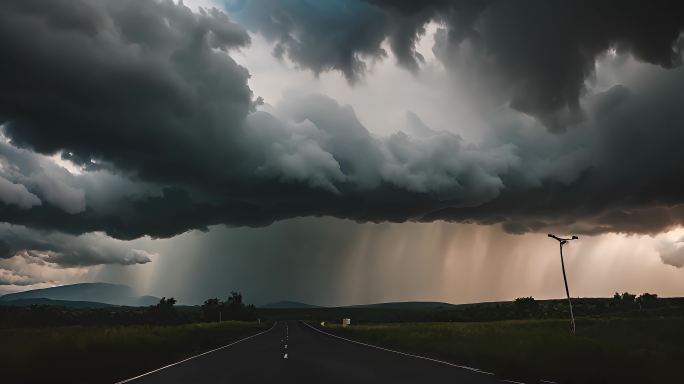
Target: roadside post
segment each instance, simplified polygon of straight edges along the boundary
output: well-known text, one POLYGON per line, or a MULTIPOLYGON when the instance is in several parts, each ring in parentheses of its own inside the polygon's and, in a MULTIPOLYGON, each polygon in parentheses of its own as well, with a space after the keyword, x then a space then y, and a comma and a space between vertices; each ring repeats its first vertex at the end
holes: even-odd
POLYGON ((571 329, 573 336, 576 334, 576 327, 575 322, 569 290, 567 280, 566 273, 564 265, 563 252, 563 245, 568 243, 568 241, 580 239, 578 237, 573 235, 571 238, 561 238, 552 234, 548 234, 548 237, 555 239, 559 242, 560 250, 560 254, 562 270, 564 281, 567 298, 568 300, 571 319, 571 329))

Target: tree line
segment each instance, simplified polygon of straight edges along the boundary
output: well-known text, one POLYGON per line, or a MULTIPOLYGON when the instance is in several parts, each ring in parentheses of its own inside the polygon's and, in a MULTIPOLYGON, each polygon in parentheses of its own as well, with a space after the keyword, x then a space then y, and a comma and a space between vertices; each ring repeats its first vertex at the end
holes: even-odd
MULTIPOLYGON (((650 310, 672 306, 674 300, 667 300, 659 299, 657 294, 645 293, 638 295, 632 294, 628 292, 621 293, 615 293, 612 299, 608 299, 578 298, 572 299, 575 310, 577 315, 593 316, 605 314, 614 314, 618 313, 627 314, 646 310, 650 310)), ((519 317, 554 317, 569 309, 564 307, 564 300, 537 301, 532 297, 522 297, 514 300, 513 305, 512 312, 519 317)))
POLYGON ((245 305, 242 300, 242 294, 238 292, 231 292, 231 295, 224 301, 222 301, 218 298, 207 299, 202 306, 202 313, 204 321, 210 322, 215 321, 220 321, 229 319, 234 320, 254 320, 256 317, 256 309, 254 305, 245 305))
POLYGON ((254 305, 243 303, 242 294, 238 292, 233 292, 224 300, 217 298, 208 299, 200 306, 178 306, 175 297, 164 297, 156 304, 145 307, 135 307, 115 306, 104 308, 75 308, 53 305, 10 306, 0 304, 0 328, 35 327, 81 325, 168 325, 232 320, 253 321, 257 319, 257 311, 254 305))

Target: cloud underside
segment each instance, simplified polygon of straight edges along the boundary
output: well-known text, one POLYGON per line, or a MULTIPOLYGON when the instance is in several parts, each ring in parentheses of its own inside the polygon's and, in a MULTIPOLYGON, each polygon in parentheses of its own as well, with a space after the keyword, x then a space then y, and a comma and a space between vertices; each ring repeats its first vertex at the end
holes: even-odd
POLYGON ((480 82, 496 89, 496 93, 513 108, 536 117, 551 130, 562 131, 567 123, 580 117, 580 99, 585 89, 585 81, 594 76, 594 57, 612 48, 618 53, 631 54, 643 61, 669 68, 681 64, 681 31, 684 24, 684 8, 675 1, 659 0, 645 4, 638 0, 614 2, 547 0, 506 1, 502 0, 434 0, 421 1, 371 0, 359 1, 333 0, 324 2, 263 0, 230 0, 227 7, 241 23, 276 43, 274 54, 287 57, 300 66, 318 73, 330 70, 341 71, 352 84, 368 73, 368 62, 387 57, 383 43, 387 42, 399 65, 416 72, 425 60, 415 47, 429 21, 441 24, 432 51, 449 68, 461 71, 465 63, 471 66, 471 75, 486 80, 480 82))
MULTIPOLYGON (((455 134, 433 130, 411 115, 416 132, 374 137, 350 108, 322 95, 293 95, 277 105, 260 107, 248 85, 249 72, 230 57, 231 51, 248 45, 248 32, 217 10, 194 12, 179 4, 146 0, 52 0, 9 0, 0 8, 0 45, 6 53, 0 63, 0 119, 6 140, 0 143, 0 221, 30 228, 78 235, 99 230, 115 238, 170 237, 191 229, 205 229, 210 225, 263 226, 282 219, 303 216, 331 216, 360 221, 451 221, 502 225, 508 232, 559 230, 586 233, 620 232, 654 233, 682 223, 684 219, 684 159, 679 146, 684 140, 684 110, 680 104, 684 89, 684 74, 680 68, 658 71, 647 85, 637 90, 619 86, 582 98, 582 118, 563 134, 550 133, 516 110, 543 117, 578 105, 589 62, 593 66, 594 56, 615 44, 640 59, 664 67, 676 67, 675 43, 681 26, 655 6, 662 23, 654 30, 643 20, 634 31, 622 28, 636 14, 626 5, 628 17, 597 32, 590 28, 574 39, 577 28, 547 26, 552 33, 561 28, 570 34, 551 50, 511 34, 507 43, 496 22, 510 6, 485 3, 465 13, 453 11, 454 3, 443 1, 426 7, 370 2, 343 10, 313 8, 296 16, 334 15, 341 26, 349 15, 365 15, 354 22, 354 39, 367 40, 365 45, 342 39, 347 46, 327 45, 332 52, 310 53, 321 41, 305 42, 296 32, 320 40, 326 37, 308 30, 308 20, 294 19, 273 2, 255 2, 285 20, 273 30, 258 24, 255 28, 279 41, 278 50, 313 71, 340 70, 352 78, 363 72, 363 62, 352 60, 360 55, 381 56, 378 46, 389 35, 393 51, 405 67, 420 60, 412 46, 423 25, 433 18, 470 17, 472 26, 459 32, 450 24, 445 55, 468 40, 497 60, 482 70, 499 71, 534 51, 551 57, 529 68, 525 60, 502 73, 501 84, 513 107, 492 118, 495 133, 479 144, 468 143, 455 134), (577 76, 567 76, 577 50, 584 52, 577 76), (81 172, 69 172, 55 163, 55 154, 79 167, 81 172), (340 63, 326 59, 336 51, 340 63), (564 80, 550 78, 559 72, 564 80)), ((67 265, 87 265, 67 249, 43 248, 67 265)), ((16 238, 6 247, 14 252, 38 247, 16 238)), ((135 257, 111 251, 122 264, 145 262, 145 256, 135 257)), ((111 260, 91 254, 88 260, 111 260)), ((536 11, 556 13, 542 6, 536 11)))
POLYGON ((36 263, 56 265, 62 267, 76 267, 106 264, 116 264, 123 265, 144 264, 151 261, 152 254, 144 250, 132 249, 123 241, 112 239, 100 233, 91 233, 78 236, 74 236, 58 233, 41 233, 25 227, 2 223, 0 227, 0 259, 9 259, 18 255, 30 259, 34 259, 36 263))

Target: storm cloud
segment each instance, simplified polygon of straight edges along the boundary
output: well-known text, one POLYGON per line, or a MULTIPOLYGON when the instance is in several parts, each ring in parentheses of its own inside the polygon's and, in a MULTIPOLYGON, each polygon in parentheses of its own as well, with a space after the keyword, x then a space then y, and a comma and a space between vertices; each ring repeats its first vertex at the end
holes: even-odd
MULTIPOLYGON (((498 72, 511 106, 490 117, 491 133, 481 142, 468 142, 456 133, 432 129, 415 114, 408 116, 415 130, 384 137, 374 135, 350 107, 322 94, 289 94, 280 102, 264 106, 248 86, 249 72, 230 56, 251 42, 248 32, 217 9, 193 11, 179 3, 153 1, 55 0, 48 5, 36 0, 9 0, 0 10, 0 40, 7 57, 0 62, 0 115, 4 137, 0 145, 0 221, 69 237, 99 231, 116 238, 170 237, 192 229, 206 230, 210 225, 265 226, 282 219, 305 216, 331 216, 365 222, 448 221, 499 225, 513 233, 559 229, 584 233, 621 232, 650 234, 682 223, 684 219, 684 158, 678 144, 683 142, 684 109, 681 105, 684 83, 678 48, 679 13, 656 5, 641 13, 628 1, 600 31, 596 25, 601 6, 590 13, 586 2, 563 3, 589 25, 581 32, 567 20, 555 27, 562 15, 545 5, 513 7, 499 2, 468 3, 440 2, 413 3, 355 2, 307 3, 308 13, 298 9, 302 2, 246 2, 234 18, 276 42, 275 51, 314 71, 340 70, 352 81, 366 72, 364 56, 383 57, 381 44, 389 35, 392 52, 407 69, 418 70, 421 58, 413 46, 428 20, 444 21, 446 30, 438 35, 443 61, 469 43, 475 58, 491 62, 480 70, 498 72), (621 85, 585 96, 584 81, 592 75, 595 56, 611 47, 658 66, 645 85, 632 88, 621 85), (565 134, 550 133, 527 113, 548 124, 547 117, 574 111, 582 104, 582 115, 565 134), (540 40, 529 17, 549 27, 547 38, 540 40), (563 38, 546 47, 563 30, 563 38), (326 33, 338 26, 334 38, 326 33), (526 24, 518 30, 510 23, 526 24)), ((52 253, 55 264, 144 263, 146 255, 115 249, 86 253, 63 247, 35 244, 20 236, 6 238, 7 256, 27 248, 52 253)))
POLYGON ((40 205, 41 201, 33 194, 28 191, 25 186, 14 183, 0 176, 0 200, 6 204, 15 205, 23 209, 28 209, 36 205, 40 205))
POLYGON ((0 41, 5 55, 0 64, 0 120, 5 122, 5 133, 15 144, 50 154, 63 150, 71 154, 69 158, 86 163, 95 158, 112 162, 119 169, 147 179, 160 179, 186 182, 195 177, 214 179, 223 173, 216 168, 220 163, 232 163, 235 143, 230 133, 239 127, 252 105, 252 93, 247 85, 248 71, 234 62, 225 52, 249 44, 249 35, 216 9, 193 14, 189 8, 166 1, 142 0, 108 1, 100 0, 54 1, 49 4, 38 0, 9 0, 0 11, 0 41))
POLYGON ((226 2, 227 10, 243 24, 276 42, 273 52, 278 57, 286 56, 301 66, 312 70, 318 74, 324 71, 335 70, 342 72, 350 82, 354 82, 364 75, 367 70, 366 58, 380 58, 386 56, 385 50, 380 46, 386 35, 386 31, 391 21, 382 11, 365 2, 337 0, 321 2, 299 1, 287 1, 283 2, 267 0, 248 1, 238 0, 226 2))
POLYGON ((126 242, 109 238, 101 234, 95 233, 84 234, 76 237, 58 233, 43 233, 24 227, 2 223, 0 227, 0 259, 22 258, 33 264, 45 265, 49 264, 60 267, 72 267, 108 264, 130 265, 150 262, 151 253, 129 247, 126 242))
POLYGON ((285 55, 300 66, 318 73, 327 70, 339 70, 352 82, 366 75, 368 61, 382 59, 387 55, 382 43, 386 40, 399 64, 412 71, 417 71, 424 59, 416 49, 416 42, 425 32, 425 26, 432 21, 442 26, 435 38, 433 50, 446 66, 463 75, 462 81, 472 81, 483 87, 490 97, 501 98, 501 102, 538 119, 553 131, 562 131, 582 118, 580 99, 595 71, 595 61, 597 56, 611 49, 620 54, 629 54, 643 61, 670 68, 681 64, 681 33, 684 26, 684 9, 678 1, 662 0, 645 3, 637 0, 621 1, 555 1, 537 0, 515 1, 479 0, 473 1, 447 0, 409 1, 379 0, 355 1, 337 0, 325 2, 259 0, 255 1, 228 1, 227 9, 247 26, 276 43, 275 54, 285 55))

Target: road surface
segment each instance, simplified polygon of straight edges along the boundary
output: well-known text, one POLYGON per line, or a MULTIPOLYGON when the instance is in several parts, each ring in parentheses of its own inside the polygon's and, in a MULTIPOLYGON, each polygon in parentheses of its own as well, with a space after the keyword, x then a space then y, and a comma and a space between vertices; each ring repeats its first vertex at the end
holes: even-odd
POLYGON ((214 383, 337 383, 351 384, 372 383, 469 383, 486 384, 503 382, 494 376, 431 361, 372 348, 341 340, 319 333, 300 322, 278 322, 270 331, 233 345, 139 377, 126 382, 133 384, 214 383))

